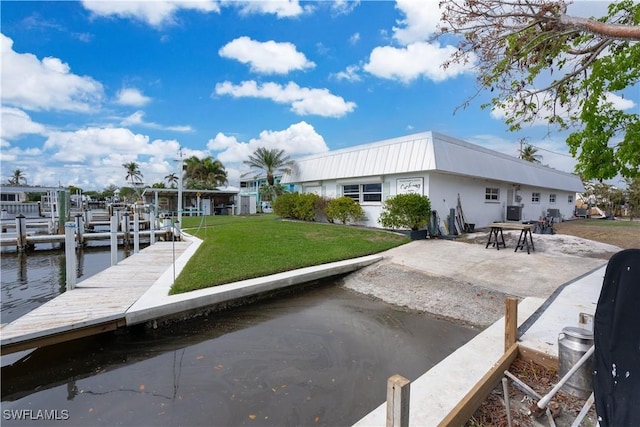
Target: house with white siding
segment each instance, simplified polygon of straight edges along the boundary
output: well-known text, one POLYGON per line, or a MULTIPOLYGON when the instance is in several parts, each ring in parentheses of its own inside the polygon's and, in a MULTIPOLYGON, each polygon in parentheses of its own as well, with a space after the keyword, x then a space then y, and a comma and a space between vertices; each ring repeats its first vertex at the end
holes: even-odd
POLYGON ((537 220, 542 217, 571 218, 574 213, 576 192, 584 192, 582 181, 577 175, 556 170, 434 132, 424 132, 296 159, 298 172, 283 177, 282 184, 296 184, 302 193, 314 193, 327 198, 348 196, 359 202, 366 213, 363 225, 381 227, 378 221, 384 200, 399 193, 414 192, 428 196, 433 210, 437 211, 441 219, 446 218, 450 210, 456 207, 459 199, 467 222, 475 224, 476 228, 483 227, 495 221, 518 221, 537 220))

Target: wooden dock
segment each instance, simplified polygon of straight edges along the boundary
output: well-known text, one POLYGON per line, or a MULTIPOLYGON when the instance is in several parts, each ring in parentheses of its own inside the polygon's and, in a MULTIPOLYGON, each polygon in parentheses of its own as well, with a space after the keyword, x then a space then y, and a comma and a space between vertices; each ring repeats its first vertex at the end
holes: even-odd
POLYGON ((171 268, 175 260, 179 258, 192 243, 188 241, 158 242, 127 258, 117 264, 78 283, 74 289, 66 292, 23 316, 6 325, 0 329, 0 354, 4 355, 20 351, 70 340, 111 330, 126 326, 125 313, 163 274, 171 268))

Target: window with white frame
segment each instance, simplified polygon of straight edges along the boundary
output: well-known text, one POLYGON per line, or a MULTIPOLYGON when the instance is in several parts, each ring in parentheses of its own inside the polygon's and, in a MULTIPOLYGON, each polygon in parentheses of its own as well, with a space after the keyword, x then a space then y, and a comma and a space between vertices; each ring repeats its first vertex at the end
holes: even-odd
POLYGON ((568 195, 568 202, 569 204, 573 204, 574 202, 573 195, 568 195))
POLYGON ((539 203, 540 201, 540 193, 538 192, 534 192, 532 193, 532 197, 531 199, 532 203, 539 203))
POLYGON ((551 193, 549 196, 549 203, 556 203, 556 194, 551 193))
POLYGON ((498 188, 487 187, 485 190, 485 201, 499 201, 499 197, 500 189, 498 188))
POLYGON ((349 197, 360 203, 365 202, 381 202, 382 198, 382 183, 372 183, 370 184, 355 184, 343 185, 343 196, 349 197))

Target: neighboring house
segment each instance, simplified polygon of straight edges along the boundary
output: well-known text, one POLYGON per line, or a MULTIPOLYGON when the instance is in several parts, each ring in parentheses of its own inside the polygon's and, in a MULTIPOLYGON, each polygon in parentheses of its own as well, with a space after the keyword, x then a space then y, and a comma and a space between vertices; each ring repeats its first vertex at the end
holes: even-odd
MULTIPOLYGON (((262 186, 267 184, 266 174, 261 174, 248 179, 242 179, 240 182, 240 193, 241 205, 245 205, 241 202, 248 198, 261 212, 264 208, 266 201, 264 204, 259 190, 262 186)), ((292 183, 286 184, 282 182, 282 176, 277 174, 274 178, 275 184, 282 184, 287 192, 293 192, 298 191, 297 186, 292 183)), ((245 212, 245 208, 241 208, 242 213, 255 213, 255 210, 245 212)))
POLYGON ((344 196, 351 197, 360 203, 366 214, 363 225, 381 227, 378 221, 384 200, 399 193, 415 192, 430 197, 432 207, 442 220, 457 206, 459 198, 467 222, 482 228, 495 221, 516 221, 535 220, 548 215, 558 218, 573 217, 576 192, 585 191, 579 176, 526 161, 434 132, 425 132, 297 159, 298 173, 283 177, 282 183, 299 185, 302 193, 313 193, 329 198, 344 196))

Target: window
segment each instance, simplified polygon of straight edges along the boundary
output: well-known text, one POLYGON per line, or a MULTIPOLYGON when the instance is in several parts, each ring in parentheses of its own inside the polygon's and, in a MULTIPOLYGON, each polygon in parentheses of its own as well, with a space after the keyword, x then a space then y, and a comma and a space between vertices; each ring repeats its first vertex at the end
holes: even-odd
POLYGON ((556 194, 553 194, 553 193, 549 195, 549 203, 556 203, 556 194))
POLYGON ((0 194, 1 200, 2 201, 17 201, 16 194, 0 194))
POLYGON ((375 184, 362 184, 362 201, 367 202, 380 202, 382 199, 382 183, 377 183, 375 184))
POLYGON ((343 186, 343 196, 349 197, 360 203, 363 202, 380 202, 382 199, 382 183, 374 183, 372 184, 352 184, 343 186))
POLYGON ((531 198, 532 203, 539 203, 540 201, 540 193, 538 192, 533 192, 532 195, 532 200, 531 198))
POLYGON ((485 190, 485 201, 499 201, 499 192, 500 192, 499 188, 489 188, 488 186, 485 190))
POLYGON ((569 204, 573 204, 574 200, 573 199, 573 195, 568 195, 568 202, 569 204))

